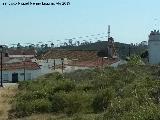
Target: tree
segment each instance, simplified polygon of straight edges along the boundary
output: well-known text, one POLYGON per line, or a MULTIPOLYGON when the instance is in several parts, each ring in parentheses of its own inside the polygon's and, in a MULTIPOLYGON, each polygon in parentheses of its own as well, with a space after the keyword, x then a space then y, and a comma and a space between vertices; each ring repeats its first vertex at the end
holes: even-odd
POLYGON ((21 48, 22 47, 19 42, 17 45, 17 48, 21 48))
POLYGON ((141 59, 141 57, 137 55, 134 55, 130 57, 128 63, 128 64, 133 65, 140 65, 144 64, 141 59))
POLYGON ((77 41, 77 45, 79 46, 80 45, 80 41, 77 41))

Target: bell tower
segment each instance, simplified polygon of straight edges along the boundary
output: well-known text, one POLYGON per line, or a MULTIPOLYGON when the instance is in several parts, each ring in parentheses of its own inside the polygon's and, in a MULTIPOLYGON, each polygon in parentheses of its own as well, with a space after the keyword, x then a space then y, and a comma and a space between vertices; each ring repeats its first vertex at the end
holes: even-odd
POLYGON ((149 49, 148 53, 149 51, 149 63, 152 64, 160 64, 160 51, 159 53, 160 49, 160 33, 158 29, 158 31, 156 30, 153 31, 152 30, 149 36, 148 45, 149 49))
POLYGON ((115 58, 116 56, 116 52, 114 44, 114 38, 110 37, 110 25, 108 25, 108 46, 107 44, 108 56, 110 58, 115 58))

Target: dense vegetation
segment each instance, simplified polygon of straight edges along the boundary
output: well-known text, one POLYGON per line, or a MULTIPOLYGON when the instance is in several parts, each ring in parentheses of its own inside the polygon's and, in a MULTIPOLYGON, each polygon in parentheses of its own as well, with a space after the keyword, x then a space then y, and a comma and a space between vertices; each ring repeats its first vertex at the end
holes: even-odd
MULTIPOLYGON (((130 48, 130 52, 131 56, 133 54, 139 55, 143 53, 143 52, 147 50, 147 46, 146 45, 136 44, 138 45, 128 44, 123 43, 115 42, 115 47, 118 54, 120 58, 124 58, 129 55, 129 50, 130 48)), ((98 41, 98 42, 86 44, 77 46, 61 46, 60 49, 73 50, 90 50, 97 51, 106 49, 108 42, 106 41, 98 41)))
MULTIPOLYGON (((67 116, 63 120, 159 120, 160 118, 160 67, 156 66, 151 66, 133 65, 133 63, 128 63, 130 64, 121 66, 116 69, 108 67, 103 70, 98 69, 88 70, 80 70, 70 73, 62 75, 58 73, 49 74, 42 77, 34 81, 28 81, 20 82, 18 87, 19 91, 15 97, 15 99, 12 104, 13 104, 12 109, 10 112, 10 117, 20 117, 29 116, 33 114, 45 113, 49 113, 56 116, 56 115, 63 114, 67 116)), ((62 120, 62 118, 58 119, 62 120)))
MULTIPOLYGON (((147 50, 147 46, 146 45, 136 44, 138 45, 128 44, 123 43, 115 42, 115 48, 117 53, 120 58, 125 59, 127 56, 136 54, 136 55, 140 55, 146 51, 147 50)), ((59 49, 61 50, 76 51, 95 51, 106 50, 107 46, 107 41, 97 41, 99 42, 84 44, 85 45, 73 46, 70 45, 66 46, 60 46, 62 47, 52 49, 52 51, 59 49)), ((49 51, 50 53, 50 49, 46 48, 39 50, 37 48, 38 53, 38 57, 37 58, 41 59, 43 55, 48 54, 49 51)), ((70 57, 69 55, 68 57, 70 57)))

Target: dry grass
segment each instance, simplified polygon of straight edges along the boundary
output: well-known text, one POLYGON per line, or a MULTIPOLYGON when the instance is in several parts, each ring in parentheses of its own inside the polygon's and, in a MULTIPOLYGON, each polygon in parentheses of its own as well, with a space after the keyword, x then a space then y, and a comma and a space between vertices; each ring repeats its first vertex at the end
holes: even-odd
POLYGON ((58 115, 54 114, 35 114, 37 115, 32 115, 28 117, 16 119, 13 120, 96 120, 94 119, 102 114, 76 114, 73 116, 68 116, 64 114, 56 114, 58 115))
POLYGON ((11 106, 10 102, 15 94, 16 94, 17 86, 18 85, 10 85, 12 86, 7 86, 3 88, 0 88, 0 120, 7 120, 8 118, 8 110, 10 110, 11 106))
MULTIPOLYGON (((20 118, 19 119, 15 119, 15 120, 66 120, 65 118, 67 117, 65 115, 52 115, 52 114, 37 114, 37 115, 32 115, 28 117, 20 118)), ((67 120, 68 120, 68 119, 67 120)))

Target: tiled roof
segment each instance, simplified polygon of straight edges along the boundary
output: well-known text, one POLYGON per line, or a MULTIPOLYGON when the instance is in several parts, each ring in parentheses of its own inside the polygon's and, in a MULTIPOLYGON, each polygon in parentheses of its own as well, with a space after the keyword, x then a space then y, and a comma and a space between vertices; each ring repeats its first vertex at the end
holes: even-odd
POLYGON ((24 55, 22 54, 29 55, 36 55, 36 51, 33 49, 14 49, 12 48, 7 50, 9 55, 24 55))
POLYGON ((84 61, 81 62, 73 61, 67 65, 72 66, 86 67, 99 67, 103 65, 103 66, 110 65, 119 61, 118 59, 103 59, 103 64, 102 62, 102 58, 97 58, 96 60, 84 61))
MULTIPOLYGON (((25 68, 27 70, 33 70, 40 69, 39 65, 37 63, 33 62, 18 62, 20 63, 15 63, 5 64, 4 63, 2 67, 4 67, 2 69, 5 70, 11 70, 24 69, 25 68)), ((0 71, 1 69, 1 65, 0 66, 0 71)))
POLYGON ((97 51, 77 51, 63 50, 52 50, 48 52, 42 56, 41 57, 40 59, 53 59, 62 58, 66 58, 71 60, 74 59, 78 59, 78 61, 82 61, 95 60, 97 57, 97 51))

